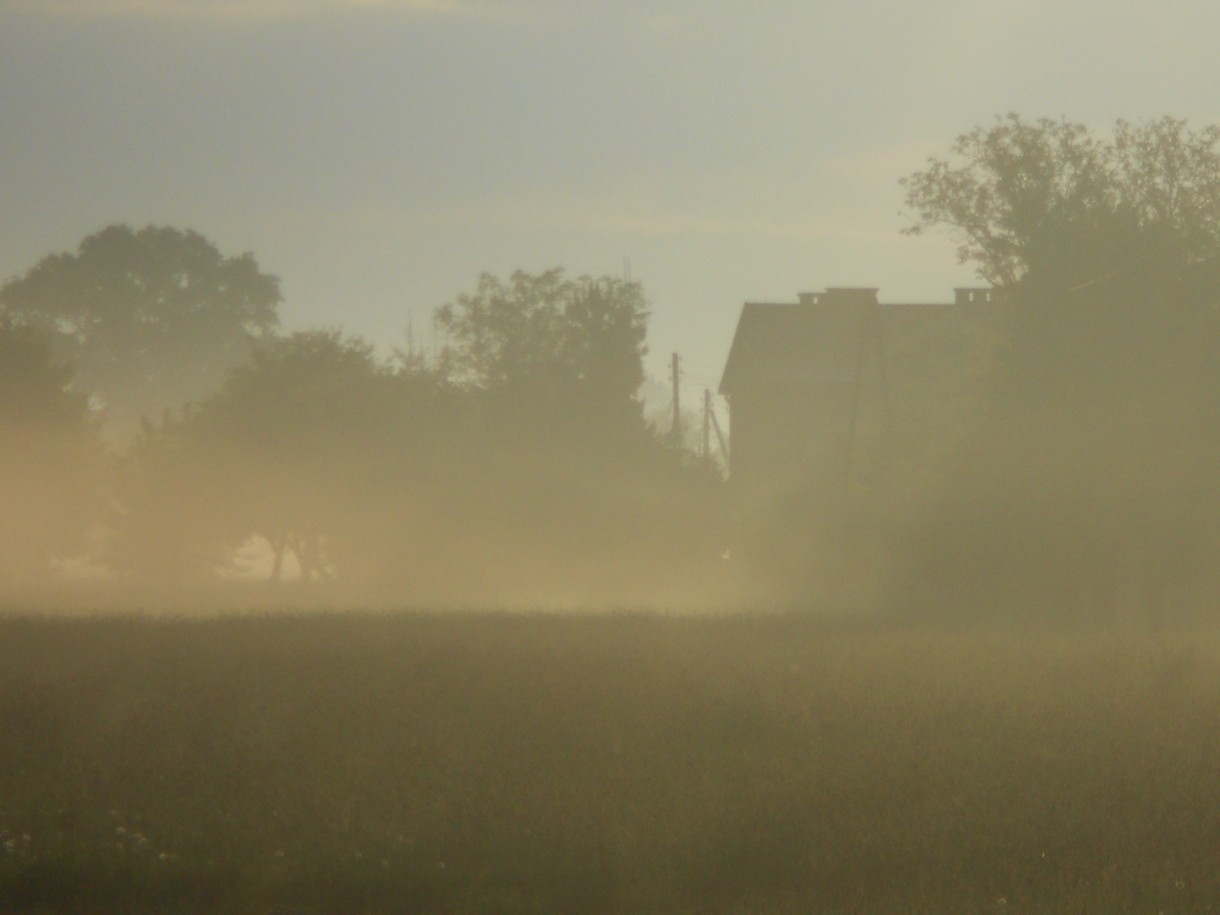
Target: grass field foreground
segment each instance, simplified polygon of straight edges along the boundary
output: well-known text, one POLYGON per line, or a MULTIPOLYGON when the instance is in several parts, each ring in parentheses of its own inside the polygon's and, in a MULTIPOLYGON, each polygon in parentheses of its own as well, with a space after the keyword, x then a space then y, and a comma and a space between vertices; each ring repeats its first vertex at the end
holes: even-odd
POLYGON ((1220 911, 1220 638, 1195 632, 1141 637, 986 630, 955 632, 820 623, 788 617, 531 616, 336 614, 185 620, 27 618, 0 620, 0 911, 296 913, 510 912, 1157 913, 1220 911))

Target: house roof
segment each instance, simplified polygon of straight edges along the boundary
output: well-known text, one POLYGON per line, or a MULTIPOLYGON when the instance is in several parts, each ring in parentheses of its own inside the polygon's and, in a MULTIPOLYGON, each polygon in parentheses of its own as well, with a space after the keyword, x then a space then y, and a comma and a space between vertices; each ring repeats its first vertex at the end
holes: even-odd
POLYGON ((730 396, 745 383, 774 387, 831 383, 849 383, 854 379, 864 333, 878 331, 887 350, 936 332, 938 326, 959 324, 967 315, 980 313, 978 304, 991 301, 990 290, 958 289, 954 303, 877 303, 875 289, 830 289, 826 293, 802 294, 798 303, 745 303, 718 390, 730 396))

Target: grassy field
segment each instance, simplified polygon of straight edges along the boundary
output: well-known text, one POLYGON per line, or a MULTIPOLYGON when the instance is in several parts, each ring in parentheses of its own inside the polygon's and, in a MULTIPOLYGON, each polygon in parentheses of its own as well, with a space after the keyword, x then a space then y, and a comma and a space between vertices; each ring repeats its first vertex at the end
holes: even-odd
POLYGON ((561 617, 363 614, 190 620, 0 620, 0 912, 448 913, 479 912, 1189 913, 1220 911, 1220 639, 1195 633, 1136 638, 1077 633, 946 632, 768 618, 561 617))

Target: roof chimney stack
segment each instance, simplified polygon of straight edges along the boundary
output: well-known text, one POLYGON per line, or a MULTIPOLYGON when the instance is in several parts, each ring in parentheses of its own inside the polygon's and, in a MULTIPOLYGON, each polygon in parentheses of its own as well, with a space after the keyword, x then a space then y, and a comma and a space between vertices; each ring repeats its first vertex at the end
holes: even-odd
POLYGON ((824 292, 804 292, 798 293, 798 303, 802 306, 845 306, 876 305, 878 289, 873 287, 828 287, 824 292))
POLYGON ((954 304, 958 306, 981 305, 990 304, 993 300, 994 289, 990 287, 959 287, 954 289, 955 300, 954 304))
POLYGON ((869 306, 878 304, 878 288, 872 287, 828 287, 822 301, 826 304, 841 305, 869 306))

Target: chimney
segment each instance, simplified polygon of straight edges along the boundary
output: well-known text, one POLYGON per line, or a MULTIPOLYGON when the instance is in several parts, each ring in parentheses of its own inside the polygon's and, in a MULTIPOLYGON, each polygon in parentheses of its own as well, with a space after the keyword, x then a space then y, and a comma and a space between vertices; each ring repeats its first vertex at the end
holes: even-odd
POLYGON ((954 289, 955 297, 954 304, 958 306, 981 305, 990 304, 993 300, 993 287, 959 287, 954 289))
POLYGON ((798 303, 802 306, 845 306, 876 305, 878 289, 874 287, 828 287, 824 292, 806 292, 798 293, 798 303))
POLYGON ((869 306, 878 304, 878 288, 872 287, 827 287, 826 293, 822 298, 823 303, 829 305, 854 306, 869 306))

